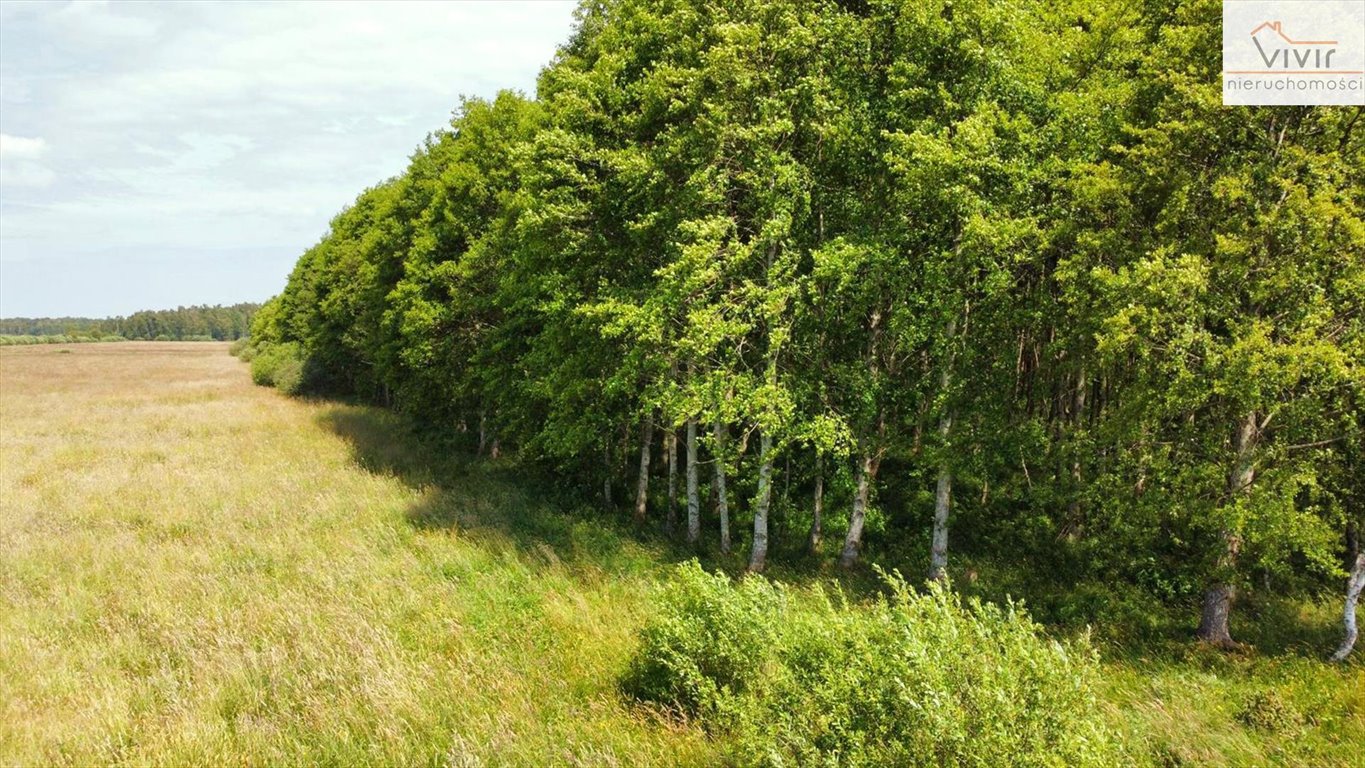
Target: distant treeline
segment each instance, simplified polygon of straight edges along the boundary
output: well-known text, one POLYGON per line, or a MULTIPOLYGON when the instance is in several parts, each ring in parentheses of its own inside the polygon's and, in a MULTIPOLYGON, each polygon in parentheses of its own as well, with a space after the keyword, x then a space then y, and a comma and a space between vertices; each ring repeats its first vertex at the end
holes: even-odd
POLYGON ((247 336, 252 318, 261 305, 254 303, 240 303, 228 306, 214 305, 198 305, 166 310, 141 310, 130 315, 103 319, 72 317, 48 318, 0 318, 0 344, 49 343, 124 339, 135 340, 212 341, 234 340, 247 336))

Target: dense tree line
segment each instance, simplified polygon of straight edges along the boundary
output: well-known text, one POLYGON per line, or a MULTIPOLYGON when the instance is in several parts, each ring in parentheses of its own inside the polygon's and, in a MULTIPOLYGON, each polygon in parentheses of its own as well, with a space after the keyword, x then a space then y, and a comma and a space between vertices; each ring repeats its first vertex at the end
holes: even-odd
POLYGON ((1070 564, 1090 577, 1202 603, 1201 638, 1230 644, 1227 619, 1236 591, 1253 583, 1309 584, 1340 575, 1344 533, 1365 504, 1365 400, 1365 122, 1358 107, 1221 107, 1219 3, 1209 0, 990 2, 986 0, 739 0, 721 3, 602 0, 581 5, 576 32, 541 75, 535 100, 512 93, 462 102, 449 128, 429 137, 403 174, 365 191, 300 259, 283 293, 263 306, 251 327, 254 347, 297 355, 306 387, 356 394, 416 414, 494 454, 514 450, 615 504, 626 496, 637 522, 747 553, 750 570, 808 548, 852 567, 867 546, 942 579, 959 547, 1070 564))
POLYGON ((248 334, 253 316, 261 305, 254 303, 240 303, 228 306, 216 305, 197 305, 167 310, 142 310, 125 317, 121 316, 101 319, 72 317, 52 318, 0 318, 0 335, 39 337, 62 336, 74 339, 118 337, 129 340, 238 340, 248 334))

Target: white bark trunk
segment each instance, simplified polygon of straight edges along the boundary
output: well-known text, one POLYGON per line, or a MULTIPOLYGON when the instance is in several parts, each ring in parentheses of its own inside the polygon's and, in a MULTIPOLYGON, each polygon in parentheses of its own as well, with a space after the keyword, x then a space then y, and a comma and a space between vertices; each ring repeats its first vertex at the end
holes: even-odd
POLYGON ((729 513, 726 486, 726 464, 724 460, 724 443, 727 431, 723 422, 717 420, 714 425, 714 432, 716 448, 715 463, 715 487, 716 505, 720 527, 720 544, 722 553, 728 554, 731 550, 731 543, 729 513))
MULTIPOLYGON (((1078 452, 1073 458, 1071 469, 1071 499, 1068 505, 1066 528, 1066 539, 1073 540, 1078 539, 1083 526, 1083 511, 1080 499, 1082 491, 1082 466, 1078 452)), ((1078 371, 1076 389, 1073 396, 1073 423, 1077 428, 1084 417, 1087 389, 1086 373, 1084 369, 1078 371)))
POLYGON ((1344 661, 1350 654, 1358 637, 1358 630, 1356 612, 1357 606, 1362 590, 1365 590, 1365 552, 1357 554, 1348 584, 1344 610, 1344 622, 1345 636, 1342 644, 1331 657, 1333 661, 1344 661))
POLYGON ((640 451, 640 460, 634 518, 636 524, 642 524, 646 522, 649 484, 649 474, 651 459, 651 449, 653 437, 653 422, 651 416, 647 415, 643 418, 640 451))
MULTIPOLYGON (((931 562, 928 576, 930 580, 938 581, 945 577, 947 561, 949 522, 951 507, 953 476, 951 470, 945 460, 940 466, 936 487, 934 516, 931 545, 931 562)), ((939 431, 941 436, 946 440, 951 431, 952 417, 950 413, 941 420, 939 431)))
MULTIPOLYGON (((1222 531, 1223 549, 1217 562, 1215 579, 1205 593, 1200 625, 1196 633, 1199 640, 1221 647, 1234 647, 1236 643, 1230 635, 1229 622, 1232 601, 1236 598, 1235 588, 1229 579, 1240 551, 1241 535, 1231 527, 1222 531)), ((1253 411, 1244 416, 1235 429, 1233 438, 1234 466, 1228 477, 1228 491, 1231 499, 1248 492, 1255 476, 1251 454, 1257 435, 1257 414, 1253 411)))
POLYGON ((698 496, 699 468, 697 464, 697 421, 695 417, 689 417, 686 424, 686 454, 687 458, 686 477, 687 511, 687 542, 694 545, 699 541, 700 533, 699 500, 698 496))
POLYGON ((816 472, 813 502, 813 518, 808 541, 810 554, 818 554, 821 548, 823 531, 822 524, 824 484, 823 471, 823 456, 818 454, 816 464, 816 472))
POLYGON ((848 529, 839 562, 841 567, 850 568, 855 562, 861 549, 863 532, 872 477, 875 471, 873 457, 869 454, 864 454, 855 468, 855 491, 848 529))
POLYGON ((765 569, 768 546, 768 517, 771 495, 771 478, 772 470, 771 437, 766 430, 761 433, 760 446, 760 467, 758 489, 755 505, 753 545, 748 570, 752 572, 761 572, 765 569))
POLYGON ((664 440, 667 465, 667 508, 665 521, 667 532, 671 535, 675 532, 677 523, 676 509, 677 501, 677 469, 678 457, 676 429, 671 425, 665 434, 664 440))
MULTIPOLYGON (((953 420, 952 410, 948 409, 940 419, 939 430, 941 448, 946 454, 941 458, 935 496, 935 508, 931 540, 931 560, 928 574, 929 580, 938 581, 946 577, 949 523, 953 477, 946 453, 953 420)), ((940 378, 940 390, 946 398, 951 383, 952 353, 944 363, 940 378)), ((955 337, 957 324, 954 318, 947 325, 946 333, 950 344, 955 337)))

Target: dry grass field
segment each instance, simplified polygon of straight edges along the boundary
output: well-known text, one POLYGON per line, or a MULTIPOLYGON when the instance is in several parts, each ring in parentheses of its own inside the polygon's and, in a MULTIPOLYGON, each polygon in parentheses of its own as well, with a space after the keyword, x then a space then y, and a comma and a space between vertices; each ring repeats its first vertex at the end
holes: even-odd
POLYGON ((290 399, 251 384, 246 368, 220 344, 126 343, 0 349, 0 764, 49 765, 627 765, 713 762, 710 748, 694 730, 662 725, 623 704, 614 683, 626 661, 648 579, 618 577, 652 570, 653 553, 570 518, 540 519, 515 485, 491 470, 470 467, 458 492, 433 485, 427 467, 390 415, 371 409, 290 399))
MULTIPOLYGON (((0 765, 561 765, 604 766, 729 764, 725 743, 626 703, 617 686, 666 565, 680 555, 615 530, 600 514, 582 517, 508 464, 477 462, 424 447, 398 417, 379 409, 289 397, 250 383, 247 367, 218 343, 130 343, 0 347, 0 765)), ((1117 648, 1104 662, 1104 711, 1138 765, 1169 766, 1356 766, 1365 750, 1365 664, 1324 665, 1319 649, 1332 647, 1338 621, 1335 602, 1263 624, 1261 654, 1226 656, 1193 648, 1151 657, 1117 648), (1269 631, 1315 632, 1276 640, 1269 631)))

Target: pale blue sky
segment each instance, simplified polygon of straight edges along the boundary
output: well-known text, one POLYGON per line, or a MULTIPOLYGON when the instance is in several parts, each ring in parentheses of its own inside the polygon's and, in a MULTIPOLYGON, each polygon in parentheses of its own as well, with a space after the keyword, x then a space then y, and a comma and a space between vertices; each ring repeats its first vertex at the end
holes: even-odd
POLYGON ((503 87, 533 93, 536 75, 571 33, 573 2, 352 3, 348 2, 274 3, 21 3, 0 1, 0 316, 104 316, 188 304, 262 300, 279 291, 297 256, 322 236, 331 217, 363 189, 401 171, 426 134, 445 125, 461 94, 488 97, 503 87))

